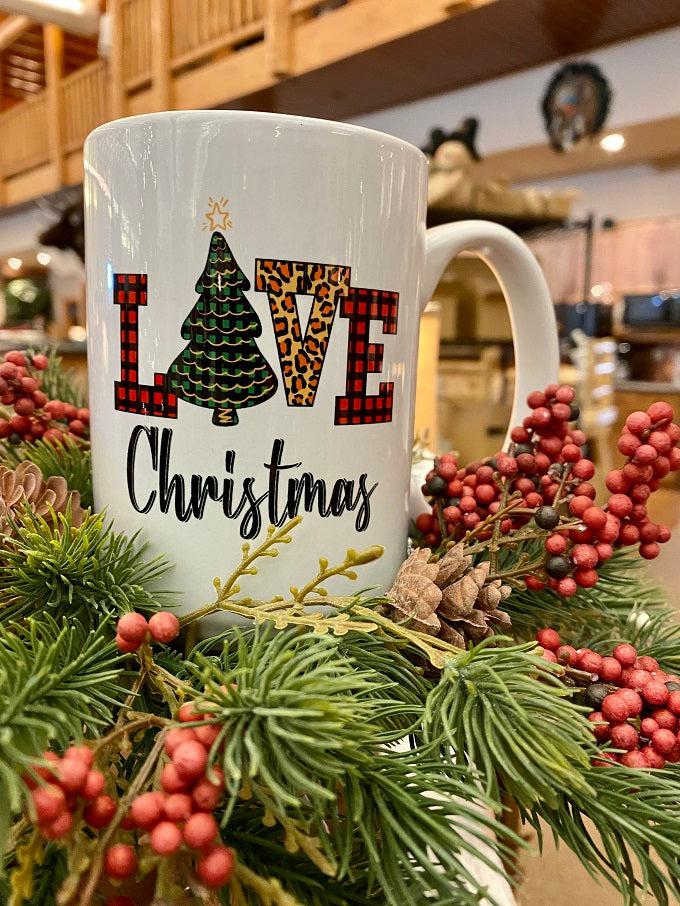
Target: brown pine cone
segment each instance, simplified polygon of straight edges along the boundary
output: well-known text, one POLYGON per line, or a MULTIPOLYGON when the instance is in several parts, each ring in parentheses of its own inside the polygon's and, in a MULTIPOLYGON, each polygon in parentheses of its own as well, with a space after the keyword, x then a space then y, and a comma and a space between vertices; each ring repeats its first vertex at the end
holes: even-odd
POLYGON ((408 625, 419 631, 438 636, 458 647, 465 649, 469 642, 476 643, 493 634, 505 632, 511 625, 510 616, 498 607, 511 593, 511 587, 503 585, 500 579, 489 581, 490 562, 485 561, 476 566, 472 566, 472 558, 465 554, 464 544, 459 543, 448 550, 438 563, 429 563, 431 552, 428 548, 417 549, 402 565, 391 589, 387 594, 392 606, 391 618, 397 621, 411 620, 408 625))
POLYGON ((76 491, 69 491, 66 481, 62 476, 52 476, 45 480, 39 467, 30 462, 23 461, 14 471, 5 466, 0 466, 0 537, 12 535, 11 518, 17 519, 24 504, 28 504, 29 508, 39 516, 47 517, 52 510, 56 513, 65 512, 70 499, 73 525, 78 527, 82 522, 85 513, 80 504, 80 494, 76 491))

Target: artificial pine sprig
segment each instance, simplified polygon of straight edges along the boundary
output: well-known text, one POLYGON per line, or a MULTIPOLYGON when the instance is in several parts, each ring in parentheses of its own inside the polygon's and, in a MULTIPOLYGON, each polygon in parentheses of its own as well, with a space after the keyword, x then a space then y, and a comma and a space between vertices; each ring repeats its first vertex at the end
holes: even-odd
POLYGON ((31 615, 50 614, 57 619, 77 619, 88 628, 98 625, 103 618, 131 610, 152 611, 168 600, 168 593, 158 588, 158 581, 169 571, 165 558, 146 559, 146 545, 140 544, 136 535, 131 538, 115 532, 102 514, 86 514, 81 526, 74 526, 69 511, 49 520, 26 510, 22 520, 16 523, 14 536, 0 554, 0 625, 31 615))
POLYGON ((80 738, 84 730, 97 735, 112 717, 112 709, 123 700, 125 691, 121 684, 122 668, 117 650, 107 638, 106 626, 90 632, 74 621, 60 626, 49 615, 43 614, 40 621, 29 620, 23 627, 6 626, 0 629, 0 803, 0 849, 3 849, 9 822, 21 806, 25 792, 21 778, 30 762, 51 743, 64 747, 74 738, 80 738))
POLYGON ((481 773, 487 793, 497 802, 501 801, 500 789, 504 787, 519 803, 529 807, 538 800, 554 804, 559 791, 569 792, 588 789, 583 775, 596 751, 593 737, 585 717, 586 709, 571 702, 569 689, 560 681, 561 667, 553 667, 536 654, 533 645, 494 647, 499 640, 491 638, 448 662, 437 685, 428 696, 423 722, 424 746, 459 764, 468 764, 481 773))

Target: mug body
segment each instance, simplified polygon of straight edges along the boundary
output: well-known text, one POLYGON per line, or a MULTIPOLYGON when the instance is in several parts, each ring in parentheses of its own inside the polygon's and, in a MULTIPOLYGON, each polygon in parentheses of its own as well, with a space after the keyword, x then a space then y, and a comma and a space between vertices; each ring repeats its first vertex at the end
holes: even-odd
MULTIPOLYGON (((89 370, 95 503, 112 517, 118 530, 139 531, 155 553, 166 553, 174 568, 167 584, 181 592, 184 611, 212 600, 214 577, 229 573, 240 560, 242 544, 263 541, 268 526, 302 514, 291 545, 242 585, 244 595, 268 599, 316 575, 319 556, 342 561, 347 548, 383 544, 386 555, 362 570, 361 585, 386 588, 405 553, 419 313, 419 285, 424 259, 427 165, 419 150, 394 138, 357 127, 276 114, 205 111, 147 115, 105 124, 88 137, 85 152, 89 370)), ((346 583, 328 586, 330 594, 348 590, 346 583)))

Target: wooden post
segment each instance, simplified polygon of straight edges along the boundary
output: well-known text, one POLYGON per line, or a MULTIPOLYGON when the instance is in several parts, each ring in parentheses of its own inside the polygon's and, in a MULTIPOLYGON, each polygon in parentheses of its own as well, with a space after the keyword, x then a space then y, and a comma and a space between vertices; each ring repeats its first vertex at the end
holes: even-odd
POLYGON ((64 41, 62 29, 52 24, 46 24, 43 28, 43 33, 45 68, 48 144, 50 157, 58 187, 64 185, 64 152, 62 115, 60 102, 61 82, 63 74, 63 47, 64 41))
MULTIPOLYGON (((0 147, 0 205, 5 205, 6 191, 4 169, 4 157, 2 147, 0 147)), ((3 108, 3 89, 4 87, 2 77, 3 66, 2 65, 2 52, 0 49, 0 130, 2 130, 3 116, 2 118, 3 108)))
POLYGON ((126 115, 127 95, 124 80, 124 41, 122 0, 109 0, 108 11, 110 18, 110 39, 109 76, 110 80, 109 93, 109 112, 111 120, 121 118, 126 115))
POLYGON ((158 111, 172 109, 173 104, 172 77, 172 41, 170 0, 151 0, 152 70, 152 86, 155 97, 154 107, 158 111))
POLYGON ((292 66, 292 14, 289 0, 267 0, 265 15, 265 36, 267 44, 268 62, 269 69, 273 76, 282 77, 290 74, 292 66))

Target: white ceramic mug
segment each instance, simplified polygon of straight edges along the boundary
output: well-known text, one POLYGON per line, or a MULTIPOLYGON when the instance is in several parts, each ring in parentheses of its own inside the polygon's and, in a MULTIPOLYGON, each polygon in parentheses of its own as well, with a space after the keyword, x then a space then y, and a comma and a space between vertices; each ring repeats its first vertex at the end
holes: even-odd
POLYGON ((557 368, 556 326, 546 284, 535 260, 517 236, 495 224, 470 220, 425 231, 427 160, 418 149, 394 137, 354 126, 290 116, 236 111, 158 113, 105 124, 89 136, 85 148, 85 180, 90 390, 95 501, 127 532, 140 530, 155 551, 167 554, 175 566, 170 583, 182 593, 185 609, 211 600, 213 578, 230 570, 239 559, 243 542, 263 538, 268 524, 303 514, 293 545, 242 588, 256 598, 281 594, 315 574, 320 554, 341 560, 347 548, 384 544, 386 555, 363 571, 361 585, 388 586, 405 553, 419 316, 448 261, 464 249, 479 253, 499 277, 509 305, 517 366, 514 419, 527 392, 554 379, 557 368))

